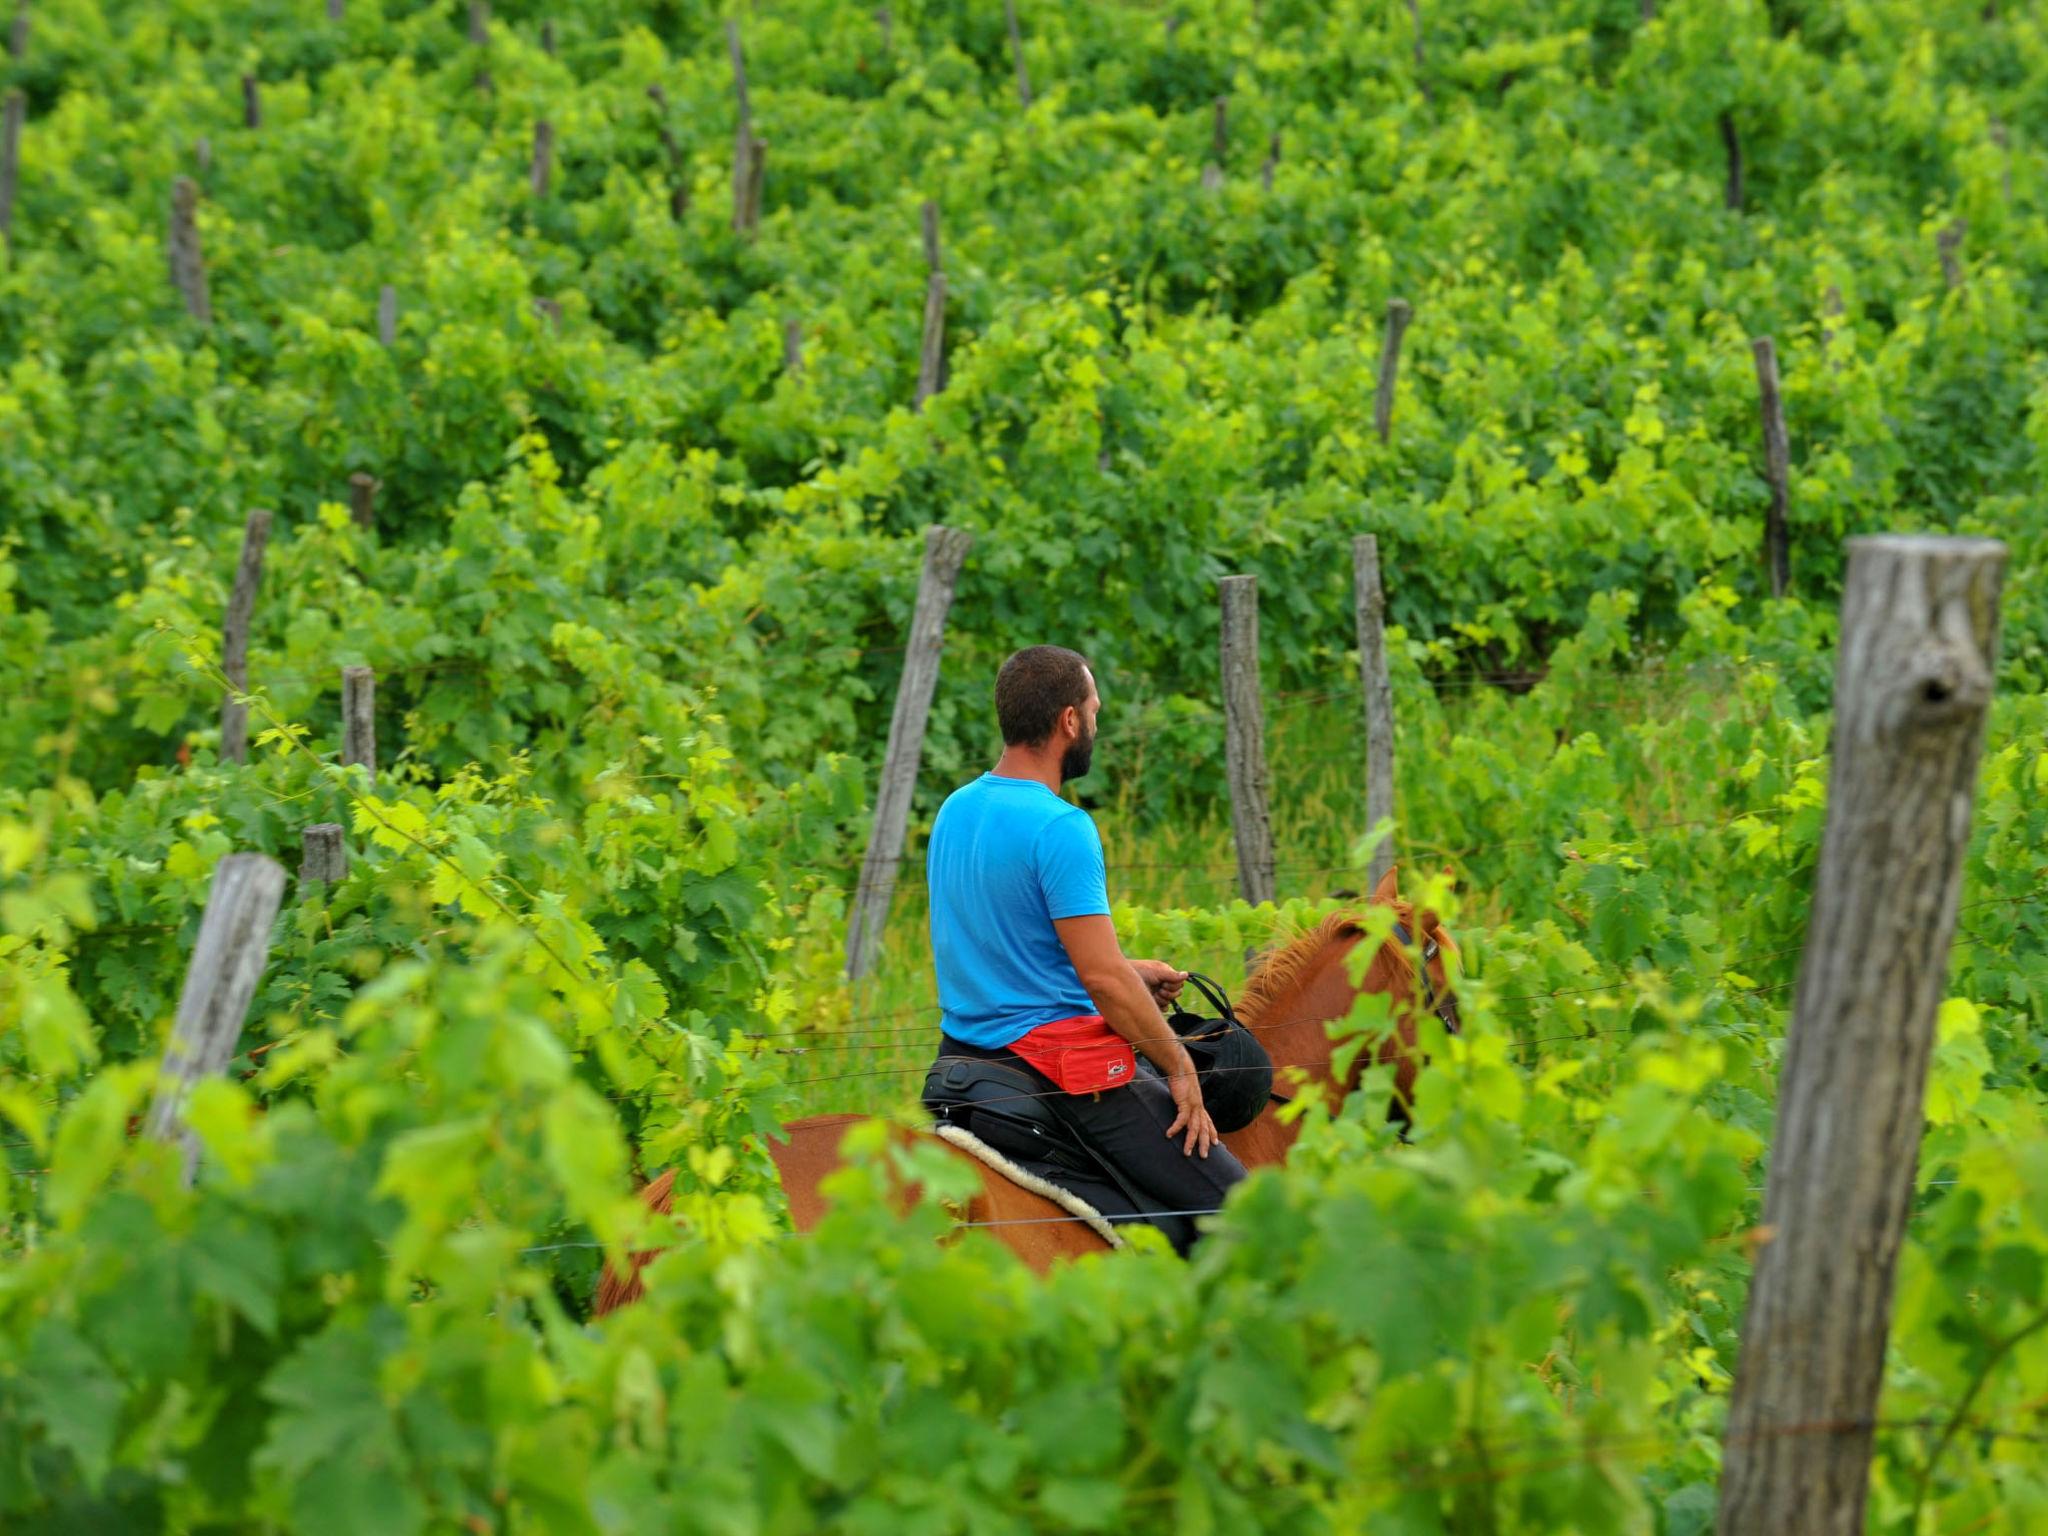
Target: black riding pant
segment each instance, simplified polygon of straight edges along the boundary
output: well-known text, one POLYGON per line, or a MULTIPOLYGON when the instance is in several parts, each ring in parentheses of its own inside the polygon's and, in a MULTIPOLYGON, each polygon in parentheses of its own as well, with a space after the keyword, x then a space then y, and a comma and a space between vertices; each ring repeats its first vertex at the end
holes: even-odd
MULTIPOLYGON (((998 1060, 1028 1075, 1042 1096, 1039 1100, 1098 1156, 1112 1164, 1128 1191, 1088 1157, 999 1145, 996 1149, 1026 1165, 1030 1171, 1082 1198, 1113 1223, 1136 1221, 1156 1226, 1177 1252, 1186 1257, 1198 1237, 1196 1214, 1218 1209, 1229 1189, 1245 1177, 1245 1168, 1220 1142, 1205 1157, 1183 1153, 1185 1134, 1169 1139, 1164 1132, 1176 1117, 1170 1087, 1156 1067, 1140 1057, 1136 1078, 1128 1085, 1093 1094, 1069 1095, 1013 1052, 978 1050, 947 1038, 940 1056, 969 1055, 998 1060)), ((936 1109, 942 1076, 937 1070, 927 1082, 926 1107, 936 1109)))

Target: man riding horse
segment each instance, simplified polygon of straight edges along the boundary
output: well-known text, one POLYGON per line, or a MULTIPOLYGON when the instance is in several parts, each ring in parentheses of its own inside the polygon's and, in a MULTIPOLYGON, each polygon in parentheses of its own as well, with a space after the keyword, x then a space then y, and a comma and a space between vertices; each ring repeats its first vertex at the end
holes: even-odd
POLYGON ((1089 814, 1057 793, 1090 767, 1101 699, 1084 657, 1058 646, 1034 646, 1013 654, 999 670, 994 699, 1005 748, 994 768, 948 796, 934 824, 927 857, 931 939, 943 1018, 939 1055, 924 1086, 926 1108, 1100 1211, 1109 1221, 1148 1221, 1184 1256, 1198 1237, 1194 1213, 1213 1211, 1246 1170, 1217 1137, 1190 1054, 1162 1014, 1187 978, 1167 962, 1125 958, 1111 921, 1101 840, 1089 814))

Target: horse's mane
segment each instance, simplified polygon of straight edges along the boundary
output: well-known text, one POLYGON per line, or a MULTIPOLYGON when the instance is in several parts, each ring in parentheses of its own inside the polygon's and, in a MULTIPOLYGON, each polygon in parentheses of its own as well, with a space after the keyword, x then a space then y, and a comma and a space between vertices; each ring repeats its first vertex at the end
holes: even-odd
MULTIPOLYGON (((1339 909, 1295 937, 1267 950, 1247 979, 1237 1005, 1237 1014, 1249 1026, 1256 1026, 1275 1004, 1303 985, 1332 945, 1360 937, 1363 931, 1357 913, 1339 909)), ((1384 942, 1365 972, 1362 990, 1413 992, 1413 965, 1400 945, 1384 942)), ((1413 916, 1409 903, 1397 901, 1389 903, 1401 922, 1412 926, 1413 916)))

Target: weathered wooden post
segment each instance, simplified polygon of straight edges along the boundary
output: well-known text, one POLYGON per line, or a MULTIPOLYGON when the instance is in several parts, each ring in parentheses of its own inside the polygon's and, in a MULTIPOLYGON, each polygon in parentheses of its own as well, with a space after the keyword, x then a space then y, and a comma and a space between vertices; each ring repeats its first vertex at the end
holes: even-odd
POLYGON ((893 18, 891 8, 886 5, 876 9, 873 14, 880 31, 880 51, 885 57, 893 51, 893 18))
POLYGON ((1764 548, 1773 598, 1783 598, 1790 590, 1788 514, 1789 502, 1789 449, 1774 342, 1768 335, 1752 342, 1758 385, 1770 502, 1767 510, 1764 548))
POLYGON ((530 188, 532 196, 537 200, 546 199, 550 187, 554 140, 554 130, 550 120, 538 119, 534 126, 530 174, 530 188))
POLYGON ((1263 190, 1270 193, 1281 156, 1281 136, 1276 132, 1271 136, 1268 156, 1261 165, 1260 176, 1263 190))
POLYGON ((736 232, 751 233, 758 223, 767 144, 755 136, 752 129, 750 100, 740 33, 736 21, 727 19, 726 32, 737 106, 733 177, 733 227, 736 232))
POLYGON ((1962 285, 1963 272, 1958 253, 1967 229, 1967 221, 1959 217, 1946 224, 1937 234, 1937 249, 1946 287, 1952 290, 1962 285))
POLYGON ((924 558, 911 628, 876 799, 873 826, 849 924, 846 965, 846 978, 857 981, 870 971, 881 940, 899 869, 929 710, 938 676, 946 618, 972 534, 935 525, 927 528, 924 558))
POLYGON ((374 720, 375 679, 373 669, 364 665, 352 665, 343 668, 342 681, 343 742, 340 761, 345 766, 361 764, 373 778, 377 771, 376 744, 374 720))
POLYGON ((927 400, 943 388, 946 281, 943 272, 934 270, 928 275, 920 353, 920 363, 913 407, 920 411, 927 400))
POLYGON ((380 287, 377 316, 377 330, 380 343, 388 349, 394 344, 398 317, 398 299, 394 285, 386 284, 380 287))
POLYGON ((220 756, 223 761, 245 762, 247 757, 247 707, 238 696, 248 690, 247 655, 251 623, 273 516, 269 510, 253 509, 247 516, 240 554, 223 621, 222 668, 231 688, 223 703, 220 728, 220 756))
POLYGON ((335 823, 321 823, 307 826, 302 832, 302 860, 300 878, 302 892, 314 894, 306 888, 335 883, 347 877, 348 860, 342 825, 335 823))
POLYGON ((1718 1520, 1719 1536, 1861 1536, 1897 1258, 1915 1182, 1925 1080, 1954 927, 1979 756, 1993 687, 2004 546, 1992 540, 1889 536, 1850 539, 1842 602, 1826 823, 1783 1068, 1756 1260, 1725 1437, 1718 1520))
POLYGON ((943 272, 940 214, 938 206, 935 201, 928 199, 921 204, 920 213, 922 246, 929 273, 943 272))
POLYGON ((327 0, 326 9, 327 18, 331 21, 338 22, 344 19, 345 13, 345 0, 327 0))
POLYGON ((254 74, 244 74, 241 78, 245 129, 259 129, 262 125, 262 116, 260 92, 260 83, 254 74))
POLYGON ((1024 54, 1015 0, 1004 0, 1006 26, 1014 63, 1020 104, 1027 109, 1032 105, 1032 90, 1024 54))
POLYGON ((540 42, 544 53, 551 57, 557 54, 557 43, 554 21, 551 19, 543 21, 540 33, 540 42))
POLYGON ((365 532, 373 532, 375 527, 375 496, 380 483, 367 472, 357 471, 349 477, 351 516, 356 527, 365 532))
POLYGON ((783 364, 785 373, 793 377, 802 375, 804 363, 802 347, 803 328, 801 319, 795 316, 785 317, 783 329, 783 364))
POLYGON ((467 20, 467 41, 477 47, 487 47, 489 43, 490 6, 487 0, 469 0, 467 20))
POLYGON ((1228 96, 1218 96, 1213 106, 1212 141, 1212 156, 1202 173, 1202 184, 1205 190, 1213 191, 1221 188, 1226 178, 1228 96))
POLYGON ((20 139, 25 117, 25 96, 19 89, 8 91, 0 111, 0 235, 11 247, 13 215, 17 192, 20 139))
POLYGON ((9 55, 17 61, 25 58, 31 37, 31 18, 28 0, 19 0, 13 17, 9 38, 9 55))
POLYGON ((1425 71, 1424 27, 1418 0, 1407 0, 1412 26, 1412 37, 1413 71, 1418 89, 1425 101, 1434 99, 1425 71))
POLYGON ((680 223, 689 211, 690 199, 686 161, 679 143, 667 122, 670 107, 665 90, 658 83, 647 86, 647 94, 657 110, 656 128, 664 150, 671 177, 669 206, 672 219, 680 223))
POLYGON ((1741 211, 1743 203, 1743 169, 1741 148, 1738 130, 1732 109, 1720 111, 1717 119, 1727 162, 1726 182, 1724 196, 1725 206, 1732 211, 1741 211))
MULTIPOLYGON (((1367 747, 1366 826, 1375 827, 1394 813, 1394 721, 1384 633, 1384 600, 1376 536, 1367 533, 1354 538, 1354 603, 1367 747)), ((1366 889, 1375 888, 1393 862, 1392 839, 1377 846, 1369 862, 1366 889)))
POLYGON ((200 189, 190 178, 181 176, 173 181, 167 242, 168 259, 171 280, 184 299, 188 314, 202 324, 209 324, 212 318, 207 278, 196 217, 200 189))
POLYGON ((1401 346, 1413 314, 1412 306, 1404 299, 1397 297, 1388 302, 1375 395, 1374 417, 1376 434, 1383 443, 1389 440, 1401 346))
POLYGON ((1258 648, 1258 616, 1256 576, 1236 575, 1221 579, 1221 672, 1226 721, 1226 761, 1241 896, 1252 904, 1275 900, 1275 863, 1267 796, 1268 784, 1258 648))
POLYGON ((211 172, 211 152, 210 137, 199 134, 193 141, 192 151, 195 168, 202 176, 211 172))
POLYGON ((197 1170, 198 1144, 183 1115, 194 1084, 221 1071, 232 1057, 250 1002, 266 964, 272 924, 282 899, 286 876, 283 866, 263 854, 225 855, 216 867, 195 948, 187 972, 169 1044, 164 1054, 144 1130, 153 1139, 177 1143, 183 1152, 183 1181, 189 1187, 197 1170))

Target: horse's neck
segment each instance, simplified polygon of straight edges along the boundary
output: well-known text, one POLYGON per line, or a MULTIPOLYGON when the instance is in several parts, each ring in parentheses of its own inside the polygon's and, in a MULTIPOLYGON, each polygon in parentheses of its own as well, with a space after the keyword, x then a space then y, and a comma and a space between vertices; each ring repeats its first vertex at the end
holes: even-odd
POLYGON ((1255 1030, 1275 1064, 1277 1080, 1289 1067, 1305 1069, 1311 1081, 1330 1083, 1333 1045, 1324 1026, 1328 1021, 1347 1016, 1360 988, 1351 982, 1347 959, 1360 940, 1354 936, 1335 940, 1304 973, 1301 985, 1276 1000, 1256 1023, 1255 1030))
MULTIPOLYGON (((1335 941, 1303 971, 1302 980, 1247 1021, 1275 1064, 1275 1092, 1290 1098, 1298 1094, 1302 1078, 1321 1087, 1331 1105, 1343 1090, 1331 1070, 1332 1044, 1323 1026, 1329 1020, 1347 1015, 1358 990, 1351 984, 1345 960, 1359 940, 1353 937, 1335 941)), ((1298 1122, 1283 1123, 1272 1105, 1249 1126, 1225 1136, 1225 1144, 1247 1167, 1270 1166, 1284 1162, 1298 1134, 1298 1122)))

